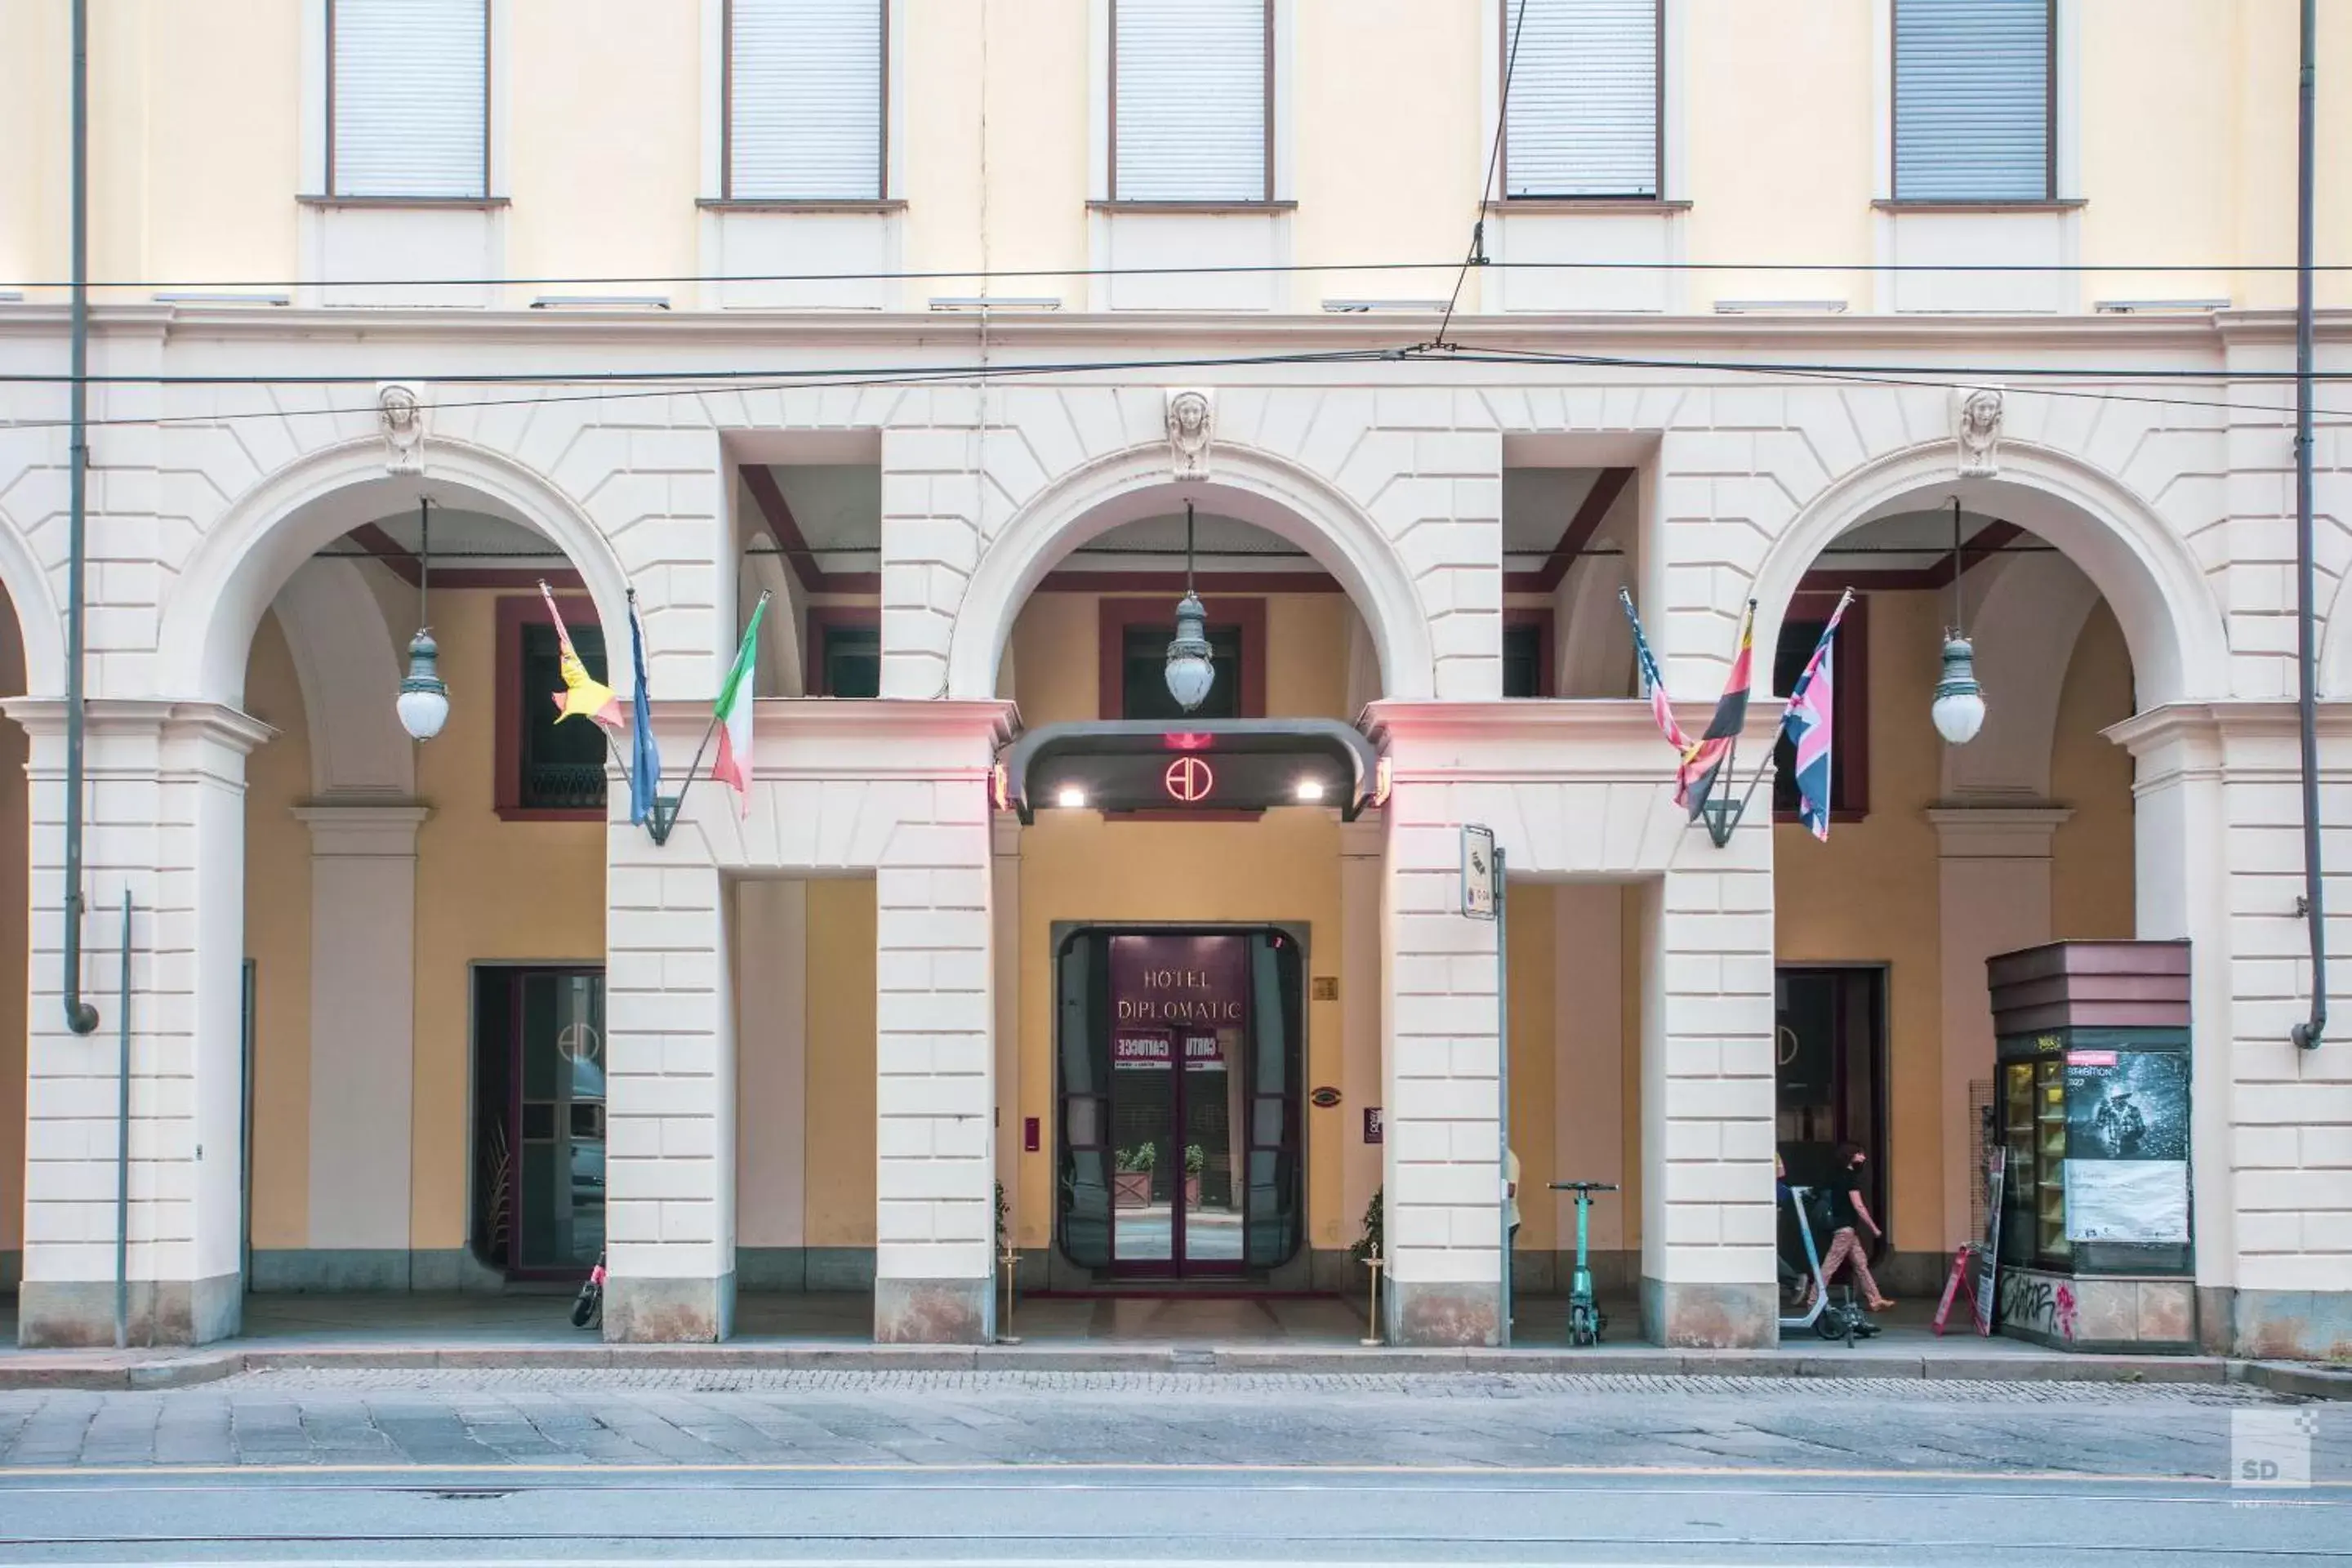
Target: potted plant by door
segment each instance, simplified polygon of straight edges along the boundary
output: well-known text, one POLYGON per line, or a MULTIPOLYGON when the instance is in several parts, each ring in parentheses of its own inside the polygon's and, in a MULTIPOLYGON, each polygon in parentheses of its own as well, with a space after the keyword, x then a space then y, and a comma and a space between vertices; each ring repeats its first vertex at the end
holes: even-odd
POLYGON ((1156 1145, 1148 1142, 1119 1151, 1116 1156, 1114 1176, 1114 1206, 1119 1208, 1138 1208, 1149 1206, 1152 1193, 1152 1176, 1156 1160, 1156 1145))
POLYGON ((1196 1143, 1186 1146, 1184 1156, 1184 1204, 1187 1212, 1200 1209, 1202 1198, 1202 1180, 1207 1160, 1203 1146, 1196 1143))

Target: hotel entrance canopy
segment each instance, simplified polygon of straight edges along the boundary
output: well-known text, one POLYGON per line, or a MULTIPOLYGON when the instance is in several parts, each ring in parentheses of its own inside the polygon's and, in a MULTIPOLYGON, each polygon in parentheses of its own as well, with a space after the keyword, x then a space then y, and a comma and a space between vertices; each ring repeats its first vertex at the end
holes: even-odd
POLYGON ((1380 758, 1371 744, 1358 730, 1335 719, 1220 719, 1175 724, 1152 721, 1102 721, 1048 725, 1025 732, 999 756, 999 804, 1015 811, 1024 824, 1034 821, 1036 808, 1057 806, 1110 811, 1223 812, 1303 805, 1335 807, 1350 821, 1381 795, 1380 758))

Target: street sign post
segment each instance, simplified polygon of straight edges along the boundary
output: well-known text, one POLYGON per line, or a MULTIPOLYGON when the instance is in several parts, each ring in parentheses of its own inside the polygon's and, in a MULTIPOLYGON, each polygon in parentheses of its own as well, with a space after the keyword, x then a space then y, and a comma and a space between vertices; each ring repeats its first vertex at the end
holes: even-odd
POLYGON ((1496 871, 1495 837, 1492 828, 1466 824, 1462 830, 1462 912, 1471 919, 1490 921, 1496 918, 1496 893, 1499 879, 1496 871))
POLYGON ((1496 932, 1497 985, 1498 1140, 1497 1170, 1499 1264, 1497 1345, 1507 1348, 1511 1344, 1512 1289, 1508 1031, 1507 948, 1505 859, 1490 826, 1464 825, 1462 839, 1462 910, 1468 918, 1494 922, 1496 932))

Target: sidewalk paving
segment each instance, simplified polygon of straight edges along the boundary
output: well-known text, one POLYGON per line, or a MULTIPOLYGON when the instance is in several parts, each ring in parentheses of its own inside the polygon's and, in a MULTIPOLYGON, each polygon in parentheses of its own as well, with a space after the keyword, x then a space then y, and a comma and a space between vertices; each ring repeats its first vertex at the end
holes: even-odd
POLYGON ((2352 1398, 2352 1371, 2204 1355, 2081 1355, 1962 1329, 1938 1338, 1930 1331, 1927 1307, 1908 1303, 1885 1319, 1882 1334, 1850 1346, 1805 1335, 1770 1350, 1681 1350, 1651 1345, 1633 1337, 1639 1316, 1630 1302, 1609 1303, 1612 1334, 1601 1347, 1570 1350, 1565 1342, 1565 1301, 1555 1297, 1520 1300, 1512 1349, 1423 1349, 1362 1345, 1363 1318, 1354 1304, 1329 1298, 1056 1298, 1017 1302, 1011 1326, 1019 1342, 989 1346, 888 1345, 870 1342, 871 1299, 863 1293, 745 1296, 739 1304, 735 1337, 716 1344, 614 1344, 569 1325, 570 1298, 554 1294, 257 1296, 247 1299, 245 1336, 194 1349, 15 1350, 14 1301, 0 1302, 0 1387, 164 1388, 204 1384, 247 1371, 300 1368, 796 1368, 1139 1372, 1434 1373, 1451 1371, 2026 1381, 2248 1384, 2306 1397, 2352 1398))

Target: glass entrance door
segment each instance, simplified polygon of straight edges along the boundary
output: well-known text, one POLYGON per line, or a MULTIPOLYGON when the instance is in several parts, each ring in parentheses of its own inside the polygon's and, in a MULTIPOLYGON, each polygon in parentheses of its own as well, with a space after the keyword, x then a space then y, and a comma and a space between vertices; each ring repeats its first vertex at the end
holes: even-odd
POLYGON ((1296 1252, 1301 1229, 1296 1106, 1299 1048, 1297 944, 1279 932, 1228 929, 1210 931, 1085 932, 1066 942, 1060 955, 1062 1029, 1056 1051, 1061 1091, 1058 1233, 1065 1254, 1082 1267, 1161 1277, 1226 1273, 1276 1267, 1296 1252))
POLYGON ((1885 1201, 1884 971, 1876 967, 1786 968, 1776 973, 1776 1142, 1792 1184, 1822 1187, 1835 1179, 1837 1145, 1851 1142, 1867 1152, 1864 1196, 1881 1225, 1892 1225, 1885 1201))
POLYGON ((476 969, 475 1162, 474 1245, 478 1257, 513 1278, 576 1279, 595 1263, 605 1241, 605 1075, 604 975, 599 970, 483 966, 476 969))

